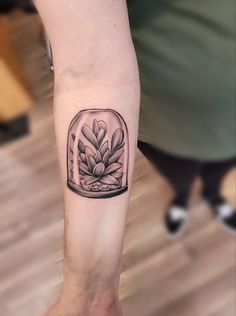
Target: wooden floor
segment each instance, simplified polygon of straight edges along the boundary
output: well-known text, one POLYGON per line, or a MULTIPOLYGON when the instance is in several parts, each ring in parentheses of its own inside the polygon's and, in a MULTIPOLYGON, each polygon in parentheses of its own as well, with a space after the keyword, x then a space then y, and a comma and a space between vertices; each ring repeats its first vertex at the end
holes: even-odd
MULTIPOLYGON (((23 16, 16 12, 11 18, 11 27, 15 44, 18 49, 21 60, 25 67, 26 75, 37 105, 30 113, 31 131, 30 135, 0 148, 0 202, 1 208, 0 219, 0 316, 40 316, 59 290, 62 257, 61 250, 62 228, 62 196, 55 145, 52 117, 52 78, 48 71, 44 48, 40 40, 40 30, 37 17, 23 16)), ((187 231, 180 240, 173 241, 167 238, 162 224, 163 212, 172 194, 171 190, 159 174, 153 175, 152 168, 138 151, 136 159, 133 187, 128 216, 121 278, 120 295, 125 316, 236 316, 236 273, 235 269, 236 259, 236 247, 235 240, 220 229, 209 209, 199 198, 199 183, 196 184, 191 204, 191 216, 187 231)), ((225 180, 223 189, 227 197, 235 204, 235 173, 231 172, 225 180)))

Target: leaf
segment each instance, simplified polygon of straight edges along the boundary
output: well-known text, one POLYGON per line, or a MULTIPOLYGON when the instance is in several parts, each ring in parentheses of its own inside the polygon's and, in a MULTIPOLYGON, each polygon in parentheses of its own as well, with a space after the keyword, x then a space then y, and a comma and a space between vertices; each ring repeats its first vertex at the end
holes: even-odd
POLYGON ((82 161, 82 162, 86 163, 86 155, 84 153, 80 152, 79 155, 82 161))
POLYGON ((98 177, 102 176, 103 173, 105 169, 105 165, 101 162, 99 163, 95 166, 93 170, 93 174, 98 177))
POLYGON ((106 131, 104 132, 107 132, 107 126, 105 122, 101 120, 99 120, 98 123, 98 129, 101 130, 102 128, 106 131))
POLYGON ((95 158, 96 163, 98 163, 102 161, 102 157, 100 152, 99 149, 96 153, 95 158))
POLYGON ((86 173, 83 169, 79 168, 79 174, 83 176, 86 175, 88 175, 88 173, 86 173))
POLYGON ((120 163, 113 163, 107 167, 104 172, 104 175, 107 175, 112 173, 116 171, 122 167, 122 164, 120 163))
POLYGON ((94 170, 92 169, 96 166, 96 162, 93 156, 89 156, 89 158, 91 170, 94 170))
POLYGON ((100 130, 97 137, 97 141, 99 146, 100 146, 105 136, 106 132, 103 128, 101 129, 100 130))
POLYGON ((99 179, 99 181, 105 184, 114 185, 118 185, 119 183, 119 182, 116 178, 111 175, 107 175, 103 176, 103 177, 99 179))
POLYGON ((118 171, 116 171, 110 175, 112 175, 112 176, 118 179, 122 177, 123 175, 123 173, 118 171))
POLYGON ((92 175, 93 176, 84 176, 84 178, 86 182, 87 185, 88 183, 88 185, 93 183, 97 181, 98 181, 99 178, 96 177, 92 175))
POLYGON ((97 149, 99 148, 98 144, 97 139, 93 132, 87 124, 84 124, 81 130, 82 133, 89 142, 97 149))
POLYGON ((78 150, 83 153, 85 152, 85 146, 81 140, 79 140, 78 143, 78 150))
POLYGON ((110 155, 110 151, 108 148, 103 157, 103 159, 104 164, 107 164, 108 162, 108 160, 110 155))
POLYGON ((103 157, 108 148, 108 141, 104 142, 100 149, 100 152, 102 156, 103 157))
POLYGON ((83 171, 84 173, 88 175, 92 175, 92 174, 89 169, 87 165, 82 162, 80 162, 79 165, 79 169, 83 171))
POLYGON ((122 148, 120 149, 114 152, 116 153, 112 154, 108 160, 108 163, 109 165, 113 163, 118 161, 122 155, 124 151, 122 148))
POLYGON ((94 119, 93 124, 93 132, 96 137, 98 136, 99 130, 98 123, 96 119, 94 119))
POLYGON ((111 150, 113 151, 117 149, 122 143, 124 139, 124 133, 122 129, 120 128, 118 129, 116 129, 112 136, 111 145, 111 150))
POLYGON ((88 154, 94 157, 95 155, 94 151, 88 146, 85 146, 85 154, 88 155, 88 154))
POLYGON ((124 142, 120 144, 116 149, 117 150, 121 149, 124 145, 124 142))
POLYGON ((74 141, 76 137, 75 134, 71 134, 72 140, 74 141))
POLYGON ((89 168, 90 172, 92 172, 94 165, 93 167, 90 159, 90 157, 94 157, 95 154, 94 153, 88 146, 85 146, 85 152, 87 164, 89 168))

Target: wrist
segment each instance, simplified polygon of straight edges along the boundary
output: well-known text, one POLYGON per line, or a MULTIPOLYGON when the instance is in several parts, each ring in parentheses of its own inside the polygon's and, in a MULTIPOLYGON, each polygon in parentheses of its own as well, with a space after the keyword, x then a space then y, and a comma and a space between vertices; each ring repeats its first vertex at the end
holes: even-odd
POLYGON ((71 278, 65 277, 65 278, 63 287, 60 294, 59 298, 55 304, 50 308, 44 316, 77 316, 81 315, 86 316, 122 316, 117 292, 114 286, 105 285, 101 286, 94 283, 89 286, 82 286, 83 281, 80 278, 80 282, 76 277, 71 278))
POLYGON ((75 302, 68 302, 62 298, 61 298, 43 315, 46 316, 77 316, 81 315, 86 316, 122 316, 121 310, 118 301, 110 303, 110 306, 91 306, 88 304, 85 306, 77 306, 80 305, 75 302))

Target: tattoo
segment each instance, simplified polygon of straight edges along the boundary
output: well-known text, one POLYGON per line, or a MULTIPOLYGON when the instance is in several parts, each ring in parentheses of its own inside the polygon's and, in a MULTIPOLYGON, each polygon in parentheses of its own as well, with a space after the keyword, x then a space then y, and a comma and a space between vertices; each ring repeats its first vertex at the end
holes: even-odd
POLYGON ((126 191, 128 187, 128 156, 129 152, 128 135, 127 127, 122 116, 115 111, 110 109, 101 110, 93 109, 80 111, 74 118, 69 127, 67 143, 67 184, 70 189, 79 195, 90 198, 109 198, 120 194, 126 191))

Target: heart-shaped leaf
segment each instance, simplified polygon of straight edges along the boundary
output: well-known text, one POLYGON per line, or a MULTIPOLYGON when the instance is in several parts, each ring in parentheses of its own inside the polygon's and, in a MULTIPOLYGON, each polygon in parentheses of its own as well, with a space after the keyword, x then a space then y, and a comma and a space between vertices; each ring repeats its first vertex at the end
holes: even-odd
POLYGON ((98 136, 99 130, 98 123, 96 119, 94 119, 93 124, 93 132, 96 137, 98 136))
POLYGON ((108 163, 109 165, 113 163, 118 161, 122 155, 124 151, 122 148, 118 150, 113 153, 108 160, 108 163))
POLYGON ((105 184, 114 185, 118 185, 119 183, 119 182, 116 178, 111 175, 104 175, 106 176, 101 176, 103 177, 99 179, 99 181, 105 184))
POLYGON ((104 138, 106 133, 104 129, 102 127, 99 131, 97 138, 98 145, 100 146, 104 138))
POLYGON ((120 163, 113 163, 107 167, 104 172, 104 175, 107 175, 112 173, 118 170, 122 167, 122 164, 120 163))
POLYGON ((84 124, 81 130, 82 133, 89 142, 97 149, 99 148, 99 147, 96 136, 95 136, 93 132, 87 124, 84 124))
POLYGON ((105 168, 104 164, 101 162, 99 163, 95 166, 93 170, 93 174, 98 177, 102 176, 103 172, 104 172, 105 168))
POLYGON ((116 129, 112 136, 111 143, 111 150, 114 151, 121 145, 124 139, 124 133, 122 129, 120 128, 118 129, 116 129))
POLYGON ((106 133, 107 131, 107 126, 105 122, 101 120, 99 121, 98 122, 98 128, 99 130, 103 128, 105 131, 106 133))

